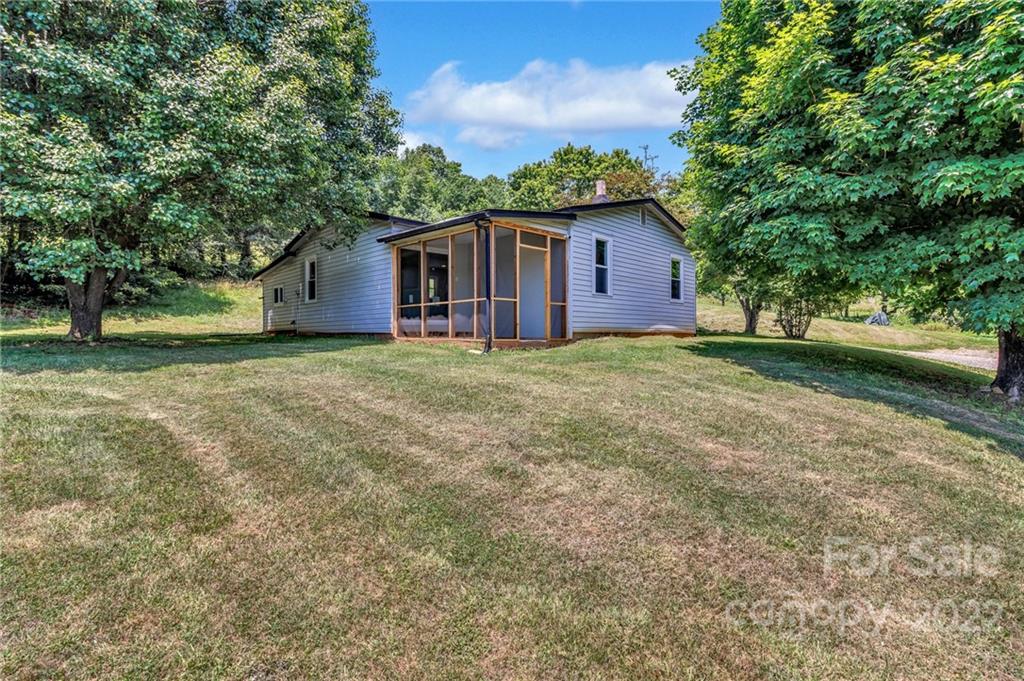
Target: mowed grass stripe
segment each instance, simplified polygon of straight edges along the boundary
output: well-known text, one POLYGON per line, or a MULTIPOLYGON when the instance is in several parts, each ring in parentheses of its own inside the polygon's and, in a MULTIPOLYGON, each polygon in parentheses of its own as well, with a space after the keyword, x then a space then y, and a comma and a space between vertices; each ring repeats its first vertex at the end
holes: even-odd
MULTIPOLYGON (((1006 568, 1019 571, 1023 482, 1011 439, 980 434, 955 418, 908 410, 903 401, 926 392, 928 363, 910 359, 900 374, 830 366, 832 349, 805 363, 769 340, 752 365, 745 342, 723 337, 695 341, 606 339, 546 352, 508 352, 478 358, 459 349, 332 339, 146 347, 71 349, 53 372, 31 346, 6 354, 5 388, 34 396, 16 407, 21 436, 6 435, 29 458, 56 410, 67 408, 87 431, 96 413, 127 419, 101 427, 114 433, 98 446, 113 461, 137 441, 160 443, 169 465, 190 470, 194 483, 170 479, 170 485, 202 490, 217 502, 219 526, 177 535, 174 525, 144 525, 149 544, 165 547, 159 557, 125 566, 111 558, 121 538, 97 523, 72 540, 109 546, 87 574, 147 583, 161 615, 131 591, 118 608, 122 619, 83 624, 69 639, 50 622, 27 628, 3 663, 10 674, 35 660, 36 669, 111 676, 149 671, 194 676, 567 676, 895 676, 929 678, 951 671, 1012 675, 1022 627, 1012 618, 1000 634, 933 636, 898 627, 880 641, 816 631, 796 642, 781 632, 727 623, 721 613, 731 599, 802 595, 910 599, 950 593, 948 582, 897 577, 887 581, 823 578, 820 541, 843 532, 874 541, 901 541, 925 529, 954 539, 966 533, 1009 547, 1006 568), (872 396, 879 387, 901 396, 887 401, 872 396)), ((62 572, 57 561, 45 559, 25 588, 69 619, 83 614, 51 587, 62 572)), ((955 583, 953 594, 998 597, 1019 607, 1021 586, 1008 577, 993 584, 955 583)), ((79 454, 43 457, 19 484, 65 476, 79 454)), ((21 515, 79 500, 74 485, 22 503, 21 515)), ((99 478, 144 498, 164 488, 122 480, 106 465, 99 478)), ((146 508, 117 495, 95 502, 114 518, 146 508)), ((946 398, 978 419, 1004 418, 967 396, 946 398)), ((36 530, 20 561, 39 554, 49 535, 36 530)), ((20 606, 10 625, 38 620, 33 606, 20 606)), ((91 585, 96 600, 110 596, 106 586, 91 585)))

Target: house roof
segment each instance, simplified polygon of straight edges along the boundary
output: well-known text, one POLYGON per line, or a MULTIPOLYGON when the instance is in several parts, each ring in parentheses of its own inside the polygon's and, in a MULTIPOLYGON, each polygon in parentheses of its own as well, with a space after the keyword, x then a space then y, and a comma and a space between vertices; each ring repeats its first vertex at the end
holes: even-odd
POLYGON ((653 197, 643 198, 576 205, 556 209, 557 212, 577 213, 598 210, 604 210, 625 207, 644 205, 654 208, 662 218, 681 233, 685 232, 686 227, 680 222, 653 197))
MULTIPOLYGON (((265 266, 252 275, 251 280, 255 280, 285 260, 295 255, 294 249, 298 242, 311 230, 307 229, 303 229, 294 236, 285 246, 282 253, 265 266)), ((369 211, 366 215, 367 218, 391 223, 397 226, 403 226, 409 228, 415 228, 427 224, 422 221, 410 219, 373 211, 369 211)))
MULTIPOLYGON (((541 220, 576 220, 576 213, 643 205, 650 206, 668 223, 682 234, 686 228, 654 198, 635 199, 584 204, 560 208, 553 211, 543 211, 500 209, 487 209, 431 223, 374 212, 366 213, 370 219, 388 222, 406 229, 378 238, 377 242, 386 243, 443 229, 457 225, 472 222, 479 219, 526 218, 541 220)), ((280 255, 252 276, 253 280, 257 279, 274 267, 295 254, 293 249, 309 230, 303 230, 290 240, 280 255)))
POLYGON ((487 209, 420 226, 378 238, 379 242, 386 243, 405 238, 435 231, 481 219, 508 218, 529 218, 541 220, 574 220, 576 215, 563 211, 541 211, 498 209, 487 209))

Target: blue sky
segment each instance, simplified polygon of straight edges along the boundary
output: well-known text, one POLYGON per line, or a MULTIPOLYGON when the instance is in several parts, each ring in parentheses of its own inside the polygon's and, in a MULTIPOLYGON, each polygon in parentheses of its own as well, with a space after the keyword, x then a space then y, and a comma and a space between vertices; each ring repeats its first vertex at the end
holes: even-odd
POLYGON ((665 70, 697 55, 696 37, 719 17, 718 2, 410 2, 370 1, 369 6, 378 48, 379 86, 391 91, 396 106, 404 113, 407 143, 437 143, 471 175, 505 174, 525 162, 543 159, 563 143, 589 144, 602 151, 621 146, 638 155, 640 144, 648 144, 660 170, 680 170, 686 153, 668 142, 687 100, 674 91, 665 70))

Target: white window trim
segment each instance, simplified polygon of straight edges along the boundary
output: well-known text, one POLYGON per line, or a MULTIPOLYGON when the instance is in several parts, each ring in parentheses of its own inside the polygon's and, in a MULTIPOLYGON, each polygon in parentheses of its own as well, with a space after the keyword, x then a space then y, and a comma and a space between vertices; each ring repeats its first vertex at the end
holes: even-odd
POLYGON ((685 281, 683 265, 684 259, 682 255, 672 254, 669 259, 669 299, 671 303, 683 303, 685 299, 684 281, 685 281), (673 261, 678 261, 680 265, 679 270, 680 292, 680 296, 678 299, 672 297, 671 285, 672 280, 671 273, 671 269, 673 261))
POLYGON ((316 276, 314 280, 317 282, 317 289, 316 296, 312 300, 309 296, 309 267, 310 263, 316 264, 316 257, 310 257, 305 259, 304 266, 303 288, 304 296, 304 302, 308 303, 317 301, 319 297, 319 269, 317 268, 316 276))
POLYGON ((605 235, 594 233, 592 240, 591 265, 590 264, 592 284, 591 291, 595 295, 612 297, 614 292, 612 275, 614 263, 614 255, 613 240, 605 235), (607 280, 607 293, 598 292, 596 288, 597 278, 595 275, 595 270, 598 266, 596 262, 596 257, 597 249, 596 244, 598 240, 606 242, 606 263, 605 267, 608 273, 607 280))
POLYGON ((274 304, 276 305, 285 303, 284 288, 283 286, 275 286, 273 288, 274 304), (280 290, 280 295, 277 294, 280 290))

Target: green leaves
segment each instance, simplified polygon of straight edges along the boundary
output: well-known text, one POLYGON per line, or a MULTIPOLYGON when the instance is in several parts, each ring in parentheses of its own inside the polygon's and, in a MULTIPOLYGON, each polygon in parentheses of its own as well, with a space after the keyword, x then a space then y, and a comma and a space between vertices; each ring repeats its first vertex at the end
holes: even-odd
POLYGON ((509 184, 512 206, 542 210, 588 201, 593 196, 596 180, 605 178, 611 199, 627 199, 654 195, 659 190, 659 181, 653 170, 644 167, 643 161, 621 148, 599 153, 588 145, 576 146, 570 143, 555 150, 549 159, 522 165, 509 175, 509 184))
POLYGON ((911 178, 914 184, 922 206, 938 205, 951 198, 972 198, 987 202, 1003 199, 1011 199, 1024 188, 1024 151, 989 157, 985 157, 975 154, 960 158, 953 157, 929 162, 911 178))
POLYGON ((83 283, 90 272, 98 268, 105 268, 109 273, 121 268, 137 270, 141 267, 138 253, 108 243, 100 244, 96 239, 80 238, 76 239, 42 239, 31 244, 27 250, 29 256, 23 268, 38 277, 49 274, 68 279, 75 283, 83 283))
POLYGON ((505 207, 508 202, 506 181, 493 175, 478 179, 464 173, 460 163, 449 160, 441 147, 424 144, 418 147, 404 150, 399 156, 391 155, 383 160, 381 172, 375 183, 375 208, 383 212, 429 221, 433 221, 486 208, 505 207))
POLYGON ((691 124, 676 138, 691 150, 686 177, 703 211, 691 234, 703 256, 713 261, 717 271, 777 279, 815 274, 826 279, 838 278, 953 314, 968 328, 989 330, 1024 323, 1024 301, 1009 302, 1024 284, 1024 144, 1024 7, 1016 0, 932 0, 910 3, 888 0, 782 5, 736 0, 723 4, 723 19, 700 39, 707 52, 681 82, 700 91, 683 119, 691 124))
POLYGON ((378 154, 394 149, 397 118, 387 97, 372 89, 374 48, 364 5, 313 0, 270 0, 258 3, 124 2, 54 4, 43 0, 12 0, 4 5, 0 100, 0 211, 25 223, 32 258, 28 268, 36 277, 57 276, 79 280, 84 267, 128 267, 147 246, 172 244, 206 235, 258 231, 275 239, 303 227, 330 224, 343 239, 360 229, 378 154))

